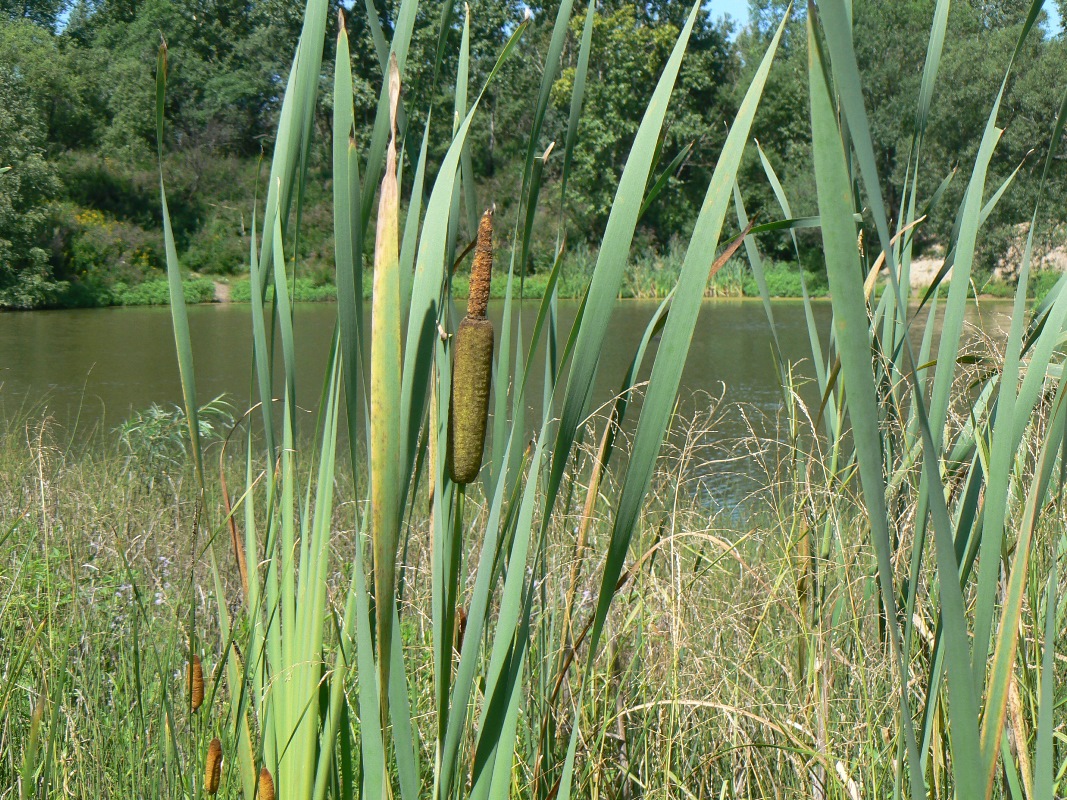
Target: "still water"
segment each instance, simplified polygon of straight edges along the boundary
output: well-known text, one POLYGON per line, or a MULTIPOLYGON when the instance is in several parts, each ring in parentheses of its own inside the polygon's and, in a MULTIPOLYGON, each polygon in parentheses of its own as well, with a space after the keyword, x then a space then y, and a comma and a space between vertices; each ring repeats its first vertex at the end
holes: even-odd
MULTIPOLYGON (((130 308, 0 314, 0 415, 48 413, 58 424, 81 433, 107 431, 121 424, 134 411, 155 404, 176 404, 182 401, 169 309, 163 308, 130 308)), ((725 442, 746 434, 748 423, 736 404, 773 416, 781 397, 773 360, 770 329, 761 303, 753 300, 708 300, 702 307, 683 378, 682 395, 690 410, 708 401, 700 393, 724 394, 725 409, 715 428, 725 442)), ((192 306, 189 313, 200 402, 224 393, 239 412, 249 406, 251 349, 250 307, 243 304, 192 306)), ((298 402, 309 410, 317 403, 336 315, 333 304, 309 304, 296 308, 298 402)), ((607 401, 617 390, 645 328, 658 305, 656 301, 625 300, 617 303, 606 338, 597 379, 597 401, 607 401)), ((773 304, 778 336, 786 359, 798 363, 799 376, 812 376, 807 326, 801 301, 781 300, 773 304)), ((985 301, 969 310, 969 323, 995 335, 1004 326, 1012 308, 1008 302, 985 301)), ((826 300, 814 303, 815 320, 825 343, 830 325, 830 305, 826 300)), ((560 328, 564 339, 578 307, 576 302, 562 301, 559 306, 560 328)), ((538 304, 528 301, 523 310, 523 327, 528 335, 533 326, 538 304)), ((534 369, 527 397, 540 398, 542 369, 534 369)), ((497 319, 499 337, 499 303, 489 310, 497 319)), ((646 377, 655 351, 646 356, 646 377)))

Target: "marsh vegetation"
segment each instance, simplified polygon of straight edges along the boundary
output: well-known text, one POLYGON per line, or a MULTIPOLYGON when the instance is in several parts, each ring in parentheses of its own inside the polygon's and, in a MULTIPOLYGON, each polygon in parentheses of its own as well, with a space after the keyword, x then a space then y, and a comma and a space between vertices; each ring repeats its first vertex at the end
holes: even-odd
POLYGON ((1005 94, 1042 14, 1042 0, 1026 5, 971 162, 938 176, 926 157, 951 3, 932 4, 903 178, 881 172, 847 0, 782 8, 767 32, 706 181, 671 290, 647 321, 606 404, 594 399, 611 323, 641 217, 673 186, 660 165, 670 98, 681 89, 702 4, 689 8, 635 125, 579 309, 564 323, 556 291, 571 232, 566 181, 579 162, 596 16, 562 2, 545 45, 523 165, 510 191, 517 208, 503 242, 486 230, 493 202, 475 178, 471 130, 532 22, 517 20, 483 74, 470 69, 476 9, 444 6, 440 30, 462 29, 455 62, 438 57, 433 79, 454 86, 450 140, 434 170, 427 158, 430 119, 411 112, 405 67, 420 3, 404 0, 371 52, 355 54, 342 15, 333 49, 324 52, 329 4, 310 0, 289 71, 265 193, 255 199, 249 239, 249 403, 230 409, 199 392, 193 326, 167 200, 167 44, 158 49, 155 102, 165 259, 182 408, 141 413, 114 442, 78 450, 46 421, 12 416, 0 438, 0 545, 12 569, 0 590, 4 672, 0 674, 0 774, 20 797, 63 792, 76 796, 349 798, 792 797, 1055 798, 1064 769, 1061 665, 1067 384, 1062 380, 1067 278, 1034 303, 1027 299, 1035 249, 1067 118, 1067 92, 1062 92, 1037 174, 1007 331, 993 339, 964 335, 983 227, 1022 173, 992 180, 1005 94), (766 423, 729 438, 719 428, 720 402, 678 402, 709 277, 744 256, 762 302, 747 305, 767 326, 777 397, 766 423), (293 300, 313 146, 322 146, 317 97, 329 96, 330 212, 338 298, 321 381, 302 373, 293 300), (757 110, 781 60, 802 57, 815 207, 797 215, 773 154, 751 139, 757 110), (787 356, 767 282, 763 243, 772 234, 791 252, 803 299, 806 368, 787 356), (906 291, 919 231, 944 217, 952 221, 942 269, 916 309, 906 291), (724 513, 706 501, 707 461, 726 453, 761 478, 744 503, 724 513), (831 299, 829 332, 816 322, 798 237, 817 234, 831 299), (358 138, 353 100, 361 57, 382 77, 370 137, 358 138), (566 46, 576 48, 564 137, 543 141, 566 46), (777 211, 755 220, 746 212, 745 152, 754 154, 777 211), (523 300, 534 237, 555 241, 541 299, 523 300), (505 289, 499 321, 485 319, 491 252, 505 289), (465 322, 452 280, 475 269, 465 322), (560 194, 544 193, 548 164, 559 164, 560 194))

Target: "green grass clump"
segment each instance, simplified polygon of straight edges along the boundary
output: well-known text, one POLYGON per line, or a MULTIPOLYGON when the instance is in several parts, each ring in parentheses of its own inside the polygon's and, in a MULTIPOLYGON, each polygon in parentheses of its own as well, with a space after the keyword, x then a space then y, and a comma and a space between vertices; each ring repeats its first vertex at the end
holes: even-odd
MULTIPOLYGON (((1028 297, 1040 303, 1046 299, 1063 276, 1060 271, 1045 269, 1038 270, 1031 274, 1026 287, 1028 297)), ((1004 299, 1014 298, 1019 288, 1018 283, 999 280, 991 280, 981 286, 981 293, 1004 299)))
MULTIPOLYGON (((290 297, 293 302, 322 302, 333 301, 337 299, 337 289, 335 285, 318 283, 310 278, 298 278, 289 288, 290 297)), ((251 302, 251 284, 249 279, 233 279, 230 284, 231 290, 230 298, 232 302, 245 303, 251 302)), ((270 303, 274 298, 274 287, 270 286, 267 291, 267 299, 270 303)))
MULTIPOLYGON (((133 286, 117 283, 112 290, 113 305, 134 306, 169 305, 170 299, 168 282, 164 279, 144 281, 133 286)), ((184 301, 189 304, 207 303, 215 301, 215 284, 210 278, 195 278, 181 281, 184 301)))

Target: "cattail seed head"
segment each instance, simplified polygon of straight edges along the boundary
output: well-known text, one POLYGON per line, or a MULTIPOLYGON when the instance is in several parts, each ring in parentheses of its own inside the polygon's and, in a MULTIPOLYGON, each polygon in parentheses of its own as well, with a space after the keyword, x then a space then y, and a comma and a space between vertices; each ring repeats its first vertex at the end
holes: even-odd
POLYGON ((259 774, 258 793, 258 800, 276 800, 275 785, 270 771, 264 766, 259 774))
POLYGON ((471 269, 467 316, 474 319, 485 318, 490 294, 491 277, 493 260, 492 242, 493 234, 493 209, 489 208, 484 213, 480 221, 473 264, 471 269))
POLYGON ((460 485, 474 481, 481 467, 486 431, 491 379, 494 336, 493 324, 488 320, 465 317, 454 339, 454 354, 451 412, 450 468, 452 480, 460 485))
POLYGON ((468 614, 466 608, 462 605, 457 607, 456 612, 456 616, 454 638, 454 648, 457 654, 461 652, 467 627, 468 619, 468 614))
POLYGON ((493 234, 493 207, 484 212, 479 225, 474 261, 471 271, 467 315, 461 323, 454 340, 454 354, 449 443, 449 463, 452 480, 460 484, 469 483, 476 478, 481 466, 486 432, 491 377, 494 334, 493 326, 486 316, 491 287, 493 234))
POLYGON ((191 710, 195 713, 202 704, 204 699, 204 680, 202 664, 200 657, 194 654, 191 658, 188 668, 188 691, 190 696, 191 710))
POLYGON ((211 795, 215 795, 219 788, 221 776, 222 762, 222 749, 220 740, 214 737, 209 744, 206 761, 204 784, 206 793, 211 795))

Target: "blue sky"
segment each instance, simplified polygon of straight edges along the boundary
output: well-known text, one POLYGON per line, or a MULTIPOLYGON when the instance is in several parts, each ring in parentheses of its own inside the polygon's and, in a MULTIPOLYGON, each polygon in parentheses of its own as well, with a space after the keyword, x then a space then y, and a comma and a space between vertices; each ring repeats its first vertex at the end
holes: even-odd
POLYGON ((747 22, 748 16, 748 0, 711 0, 710 6, 712 14, 716 16, 728 15, 733 17, 737 21, 743 24, 747 22))
MULTIPOLYGON (((741 25, 746 24, 748 19, 748 0, 710 0, 710 9, 714 17, 726 15, 730 16, 741 25)), ((1054 32, 1059 28, 1058 12, 1053 2, 1045 2, 1045 8, 1050 18, 1050 26, 1054 32)))

